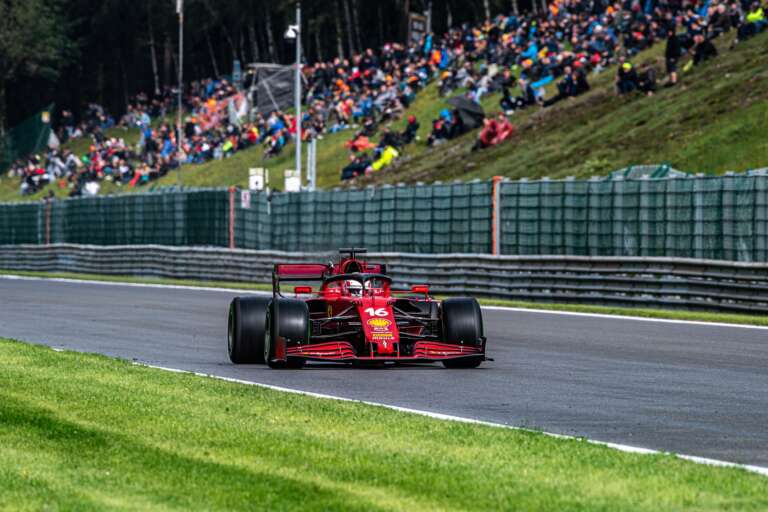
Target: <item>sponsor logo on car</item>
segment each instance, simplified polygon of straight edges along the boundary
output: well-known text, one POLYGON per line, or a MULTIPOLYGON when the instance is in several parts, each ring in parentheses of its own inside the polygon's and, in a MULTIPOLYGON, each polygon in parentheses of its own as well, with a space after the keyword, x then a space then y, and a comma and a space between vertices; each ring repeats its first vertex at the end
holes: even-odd
POLYGON ((386 330, 391 325, 391 321, 383 318, 372 318, 367 321, 367 324, 373 328, 379 330, 386 330))

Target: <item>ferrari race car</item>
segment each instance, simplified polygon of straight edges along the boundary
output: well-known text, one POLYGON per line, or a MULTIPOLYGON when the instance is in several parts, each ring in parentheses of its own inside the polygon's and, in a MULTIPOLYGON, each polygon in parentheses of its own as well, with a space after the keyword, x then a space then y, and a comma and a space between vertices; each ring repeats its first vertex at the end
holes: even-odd
POLYGON ((356 364, 441 363, 447 368, 475 368, 486 360, 482 316, 478 302, 472 298, 450 298, 439 301, 430 297, 428 286, 417 285, 408 290, 395 290, 383 264, 365 262, 359 257, 366 252, 362 249, 342 249, 339 263, 324 264, 278 264, 274 267, 272 297, 254 296, 233 298, 228 312, 228 351, 231 362, 238 364, 266 364, 273 368, 301 368, 308 360, 356 364), (287 284, 294 287, 291 291, 284 290, 287 284))

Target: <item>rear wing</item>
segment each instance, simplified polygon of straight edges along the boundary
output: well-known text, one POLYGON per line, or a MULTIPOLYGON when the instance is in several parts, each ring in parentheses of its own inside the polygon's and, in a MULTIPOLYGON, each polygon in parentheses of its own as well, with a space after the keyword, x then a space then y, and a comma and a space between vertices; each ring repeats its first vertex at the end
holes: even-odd
POLYGON ((326 273, 332 268, 327 264, 298 263, 300 264, 276 264, 274 268, 275 277, 279 280, 295 281, 310 280, 321 280, 326 273))
MULTIPOLYGON (((276 264, 274 267, 274 272, 277 279, 284 281, 295 281, 322 280, 324 276, 339 273, 338 266, 335 267, 329 264, 299 263, 297 264, 276 264)), ((382 274, 386 274, 386 265, 379 263, 371 263, 359 262, 363 273, 382 274)))
MULTIPOLYGON (((322 281, 327 277, 341 273, 340 265, 313 263, 292 263, 290 264, 275 264, 273 274, 273 296, 276 297, 280 294, 280 282, 322 281)), ((358 262, 361 267, 362 273, 375 274, 386 274, 386 264, 378 263, 374 263, 358 262)))
POLYGON ((279 296, 282 296, 280 292, 280 283, 284 281, 292 282, 311 281, 322 281, 324 277, 332 267, 328 264, 298 263, 300 264, 275 264, 272 275, 273 298, 275 299, 279 296))

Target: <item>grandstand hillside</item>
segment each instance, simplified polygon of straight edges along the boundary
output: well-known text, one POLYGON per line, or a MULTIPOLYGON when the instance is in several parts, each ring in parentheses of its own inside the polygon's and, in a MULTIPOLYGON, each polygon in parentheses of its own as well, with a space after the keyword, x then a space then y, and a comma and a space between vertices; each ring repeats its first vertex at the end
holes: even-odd
MULTIPOLYGON (((681 74, 681 85, 670 88, 661 87, 650 97, 638 93, 620 97, 613 93, 614 70, 590 76, 592 90, 583 96, 563 101, 547 109, 533 108, 511 117, 518 131, 511 140, 499 146, 477 152, 469 152, 476 134, 470 134, 432 150, 415 155, 397 168, 375 177, 371 182, 406 182, 482 178, 498 175, 513 177, 554 177, 603 175, 629 165, 667 163, 678 169, 709 174, 721 174, 730 170, 740 171, 768 166, 768 52, 768 32, 728 49, 731 38, 721 37, 717 44, 720 56, 681 74)), ((633 58, 633 63, 653 62, 663 80, 663 44, 633 58)), ((489 102, 496 105, 498 97, 489 102)))
MULTIPOLYGON (((498 175, 529 178, 602 175, 628 165, 667 163, 678 169, 713 174, 768 166, 768 53, 768 33, 764 33, 730 49, 731 37, 720 37, 717 42, 720 56, 681 74, 681 85, 663 89, 663 43, 631 59, 635 66, 651 61, 658 70, 659 89, 650 97, 636 93, 619 97, 614 94, 615 68, 590 76, 591 92, 547 108, 533 107, 510 116, 517 130, 512 139, 499 146, 476 152, 469 151, 477 136, 477 130, 434 148, 427 148, 425 141, 431 129, 431 122, 446 105, 433 83, 420 93, 407 113, 416 116, 420 122, 419 141, 409 146, 396 165, 366 178, 358 178, 352 185, 482 178, 498 175)), ((289 143, 280 156, 265 160, 261 146, 238 152, 230 158, 181 168, 184 186, 246 186, 248 167, 268 167, 272 172, 272 186, 282 188, 282 170, 293 166, 293 145, 289 143)), ((325 188, 340 186, 339 171, 348 161, 348 152, 343 143, 354 135, 354 129, 324 136, 318 143, 318 185, 325 188)), ((177 184, 177 173, 173 172, 147 186, 131 188, 104 182, 101 193, 137 192, 177 184)), ((3 178, 0 182, 0 201, 42 198, 48 189, 23 199, 19 194, 17 179, 3 178)), ((486 113, 498 112, 499 94, 483 97, 486 113)), ((138 138, 138 131, 114 129, 110 134, 120 135, 133 144, 138 138)), ((85 138, 70 143, 74 152, 81 153, 89 143, 85 138)), ((66 196, 67 190, 52 187, 57 196, 66 196)), ((392 127, 400 130, 406 121, 399 121, 392 127)))

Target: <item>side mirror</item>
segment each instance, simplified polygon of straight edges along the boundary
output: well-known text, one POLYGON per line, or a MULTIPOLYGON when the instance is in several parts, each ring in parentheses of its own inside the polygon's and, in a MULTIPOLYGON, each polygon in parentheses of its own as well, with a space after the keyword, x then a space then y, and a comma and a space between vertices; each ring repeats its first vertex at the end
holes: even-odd
POLYGON ((313 290, 311 286, 298 286, 294 287, 294 293, 298 295, 301 294, 311 294, 313 290))
POLYGON ((411 287, 411 292, 415 294, 421 294, 428 295, 429 291, 429 287, 426 285, 415 285, 411 287))

